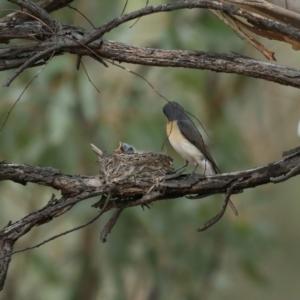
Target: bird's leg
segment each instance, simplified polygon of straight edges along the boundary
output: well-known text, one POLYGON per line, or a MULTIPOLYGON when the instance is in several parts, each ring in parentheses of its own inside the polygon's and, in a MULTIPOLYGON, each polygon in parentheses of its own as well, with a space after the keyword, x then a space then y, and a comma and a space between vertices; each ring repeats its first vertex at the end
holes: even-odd
POLYGON ((185 161, 185 164, 179 168, 174 171, 177 172, 182 169, 186 167, 188 165, 188 161, 185 161))
POLYGON ((196 163, 195 167, 192 173, 191 174, 191 175, 195 174, 195 172, 198 167, 198 163, 196 163))
POLYGON ((205 158, 205 164, 204 171, 203 175, 205 175, 206 171, 206 166, 207 160, 205 158))

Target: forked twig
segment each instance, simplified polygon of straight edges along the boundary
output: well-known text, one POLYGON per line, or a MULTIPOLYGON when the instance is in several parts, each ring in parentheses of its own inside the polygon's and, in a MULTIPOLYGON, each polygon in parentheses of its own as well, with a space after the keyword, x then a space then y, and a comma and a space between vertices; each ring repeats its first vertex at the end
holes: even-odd
POLYGON ((86 19, 93 28, 96 29, 96 28, 92 22, 81 12, 76 8, 71 6, 72 5, 65 5, 68 7, 73 10, 74 10, 80 14, 84 19, 86 19))
POLYGON ((274 52, 272 52, 264 47, 262 44, 252 37, 248 35, 244 32, 241 29, 238 25, 238 19, 237 19, 229 14, 224 12, 225 16, 223 16, 220 11, 211 10, 209 11, 213 14, 225 24, 231 28, 241 39, 246 41, 264 55, 267 59, 271 60, 276 61, 274 54, 274 52), (230 19, 229 20, 225 17, 226 16, 230 19))
MULTIPOLYGON (((137 19, 136 20, 129 28, 131 28, 142 18, 140 17, 137 19)), ((145 8, 148 6, 149 0, 147 0, 146 3, 145 8)))
POLYGON ((233 187, 234 189, 234 184, 232 184, 230 188, 227 189, 226 197, 225 198, 224 203, 219 213, 206 222, 203 226, 197 229, 198 232, 201 232, 206 230, 218 222, 223 216, 225 212, 227 207, 230 200, 230 197, 232 193, 233 187))
POLYGON ((11 77, 8 78, 6 84, 5 83, 4 87, 9 87, 9 86, 16 77, 23 71, 32 64, 41 58, 49 53, 54 52, 62 48, 62 45, 56 45, 52 47, 44 50, 34 55, 18 68, 11 77))
POLYGON ((96 217, 84 224, 76 227, 72 229, 65 231, 59 234, 53 236, 33 246, 27 247, 20 250, 15 251, 8 255, 1 257, 0 258, 1 259, 2 259, 8 256, 11 256, 18 253, 28 251, 26 250, 31 250, 39 247, 62 236, 66 235, 70 233, 81 229, 91 224, 97 220, 105 211, 103 210, 101 210, 96 217))

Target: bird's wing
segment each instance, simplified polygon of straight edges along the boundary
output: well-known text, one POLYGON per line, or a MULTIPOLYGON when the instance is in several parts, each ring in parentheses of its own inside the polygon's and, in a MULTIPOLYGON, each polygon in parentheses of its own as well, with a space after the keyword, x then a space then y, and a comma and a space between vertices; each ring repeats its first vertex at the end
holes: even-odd
POLYGON ((217 166, 215 161, 210 153, 208 148, 205 144, 201 134, 200 133, 190 120, 178 120, 177 123, 179 129, 183 136, 197 148, 200 150, 213 167, 216 173, 220 173, 220 171, 217 166))

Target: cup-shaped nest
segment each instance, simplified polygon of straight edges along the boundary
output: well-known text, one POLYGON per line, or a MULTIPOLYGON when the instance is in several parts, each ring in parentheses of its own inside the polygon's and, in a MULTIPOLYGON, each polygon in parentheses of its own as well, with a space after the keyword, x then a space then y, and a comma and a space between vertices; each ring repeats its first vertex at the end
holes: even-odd
POLYGON ((152 153, 135 153, 133 154, 102 154, 102 156, 98 156, 99 158, 99 162, 101 167, 100 174, 105 178, 108 183, 119 183, 121 184, 126 182, 131 184, 134 182, 139 186, 142 180, 144 186, 151 186, 157 182, 157 178, 164 176, 168 173, 173 170, 172 158, 164 154, 152 153))
POLYGON ((103 207, 108 199, 114 201, 133 201, 152 191, 159 182, 167 177, 174 172, 172 158, 164 154, 154 153, 143 153, 121 154, 110 154, 104 153, 94 145, 90 144, 93 150, 97 154, 100 167, 100 176, 103 184, 106 184, 113 192, 113 197, 110 192, 105 194, 93 207, 103 207))

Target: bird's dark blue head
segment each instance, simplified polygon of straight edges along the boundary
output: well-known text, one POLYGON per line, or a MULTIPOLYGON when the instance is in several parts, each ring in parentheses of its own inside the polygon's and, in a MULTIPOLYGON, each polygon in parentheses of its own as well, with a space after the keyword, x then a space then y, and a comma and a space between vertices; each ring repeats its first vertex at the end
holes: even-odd
POLYGON ((175 101, 171 101, 173 102, 168 102, 163 108, 163 112, 167 118, 169 122, 177 120, 184 120, 188 119, 184 111, 184 109, 180 104, 175 101))

